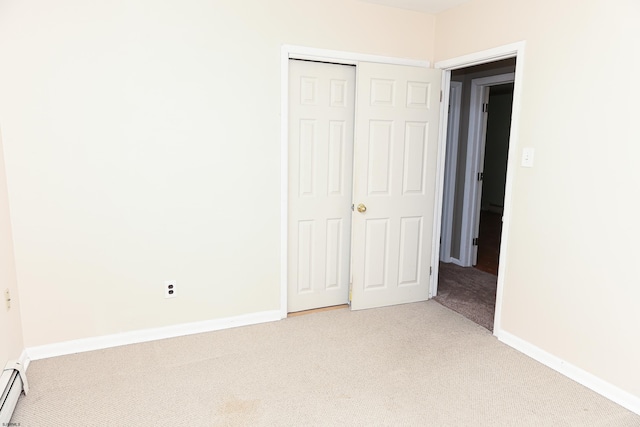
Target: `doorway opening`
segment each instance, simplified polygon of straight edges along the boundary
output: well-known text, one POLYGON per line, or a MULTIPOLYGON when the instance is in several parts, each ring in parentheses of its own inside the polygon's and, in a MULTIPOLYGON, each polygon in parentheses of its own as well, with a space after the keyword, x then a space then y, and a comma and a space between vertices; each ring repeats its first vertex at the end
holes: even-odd
POLYGON ((484 154, 482 188, 480 202, 479 223, 477 236, 478 240, 475 268, 497 276, 498 271, 500 243, 502 226, 502 215, 504 211, 504 200, 511 118, 514 83, 508 83, 489 87, 489 100, 490 110, 488 115, 484 154))
POLYGON ((444 178, 441 241, 437 294, 435 300, 488 329, 493 331, 502 230, 514 87, 516 58, 510 58, 454 70, 451 74, 444 178))

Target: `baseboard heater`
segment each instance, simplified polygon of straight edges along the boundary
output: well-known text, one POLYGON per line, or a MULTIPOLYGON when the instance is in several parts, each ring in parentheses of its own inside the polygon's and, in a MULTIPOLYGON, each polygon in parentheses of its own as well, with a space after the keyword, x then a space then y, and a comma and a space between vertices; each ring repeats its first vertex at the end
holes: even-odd
POLYGON ((11 419, 14 410, 21 393, 24 391, 25 395, 28 391, 28 387, 23 364, 11 360, 5 367, 0 376, 0 389, 2 393, 0 397, 0 426, 8 425, 11 419))

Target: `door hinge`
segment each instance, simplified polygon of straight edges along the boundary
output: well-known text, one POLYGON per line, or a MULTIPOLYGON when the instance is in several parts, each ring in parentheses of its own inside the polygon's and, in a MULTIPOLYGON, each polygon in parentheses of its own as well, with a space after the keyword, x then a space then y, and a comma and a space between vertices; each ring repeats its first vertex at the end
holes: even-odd
POLYGON ((352 299, 352 293, 353 283, 351 283, 349 284, 349 288, 348 301, 349 305, 351 305, 352 299))
POLYGON ((478 172, 477 176, 477 180, 479 181, 483 181, 483 172, 478 172))
POLYGON ((430 266, 429 274, 431 277, 432 273, 432 266, 430 266))
POLYGON ((472 243, 473 246, 478 246, 478 238, 473 238, 472 243))
POLYGON ((488 103, 483 103, 482 107, 482 111, 483 113, 487 113, 488 111, 488 103))
POLYGON ((440 102, 444 101, 443 100, 443 92, 444 91, 440 90, 440 102))

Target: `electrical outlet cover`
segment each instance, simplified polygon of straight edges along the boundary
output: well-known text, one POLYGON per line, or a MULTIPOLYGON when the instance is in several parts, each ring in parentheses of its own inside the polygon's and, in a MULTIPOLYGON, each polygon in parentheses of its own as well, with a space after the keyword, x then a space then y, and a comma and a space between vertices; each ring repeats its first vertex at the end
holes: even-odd
POLYGON ((168 280, 164 282, 164 294, 165 298, 175 298, 176 296, 177 289, 176 288, 176 281, 174 280, 168 280))

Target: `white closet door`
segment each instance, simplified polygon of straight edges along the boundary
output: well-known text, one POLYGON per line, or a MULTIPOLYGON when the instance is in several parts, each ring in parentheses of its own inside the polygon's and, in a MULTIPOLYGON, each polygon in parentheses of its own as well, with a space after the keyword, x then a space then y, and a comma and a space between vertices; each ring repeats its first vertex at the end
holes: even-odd
POLYGON ((354 203, 366 212, 353 212, 352 267, 353 286, 352 309, 361 309, 419 301, 428 299, 433 225, 436 164, 439 120, 441 71, 415 67, 368 63, 358 63, 356 121, 354 203))
POLYGON ((349 268, 350 256, 355 87, 355 67, 351 66, 296 60, 289 60, 289 183, 288 200, 288 312, 292 312, 347 303, 349 291, 349 268))

